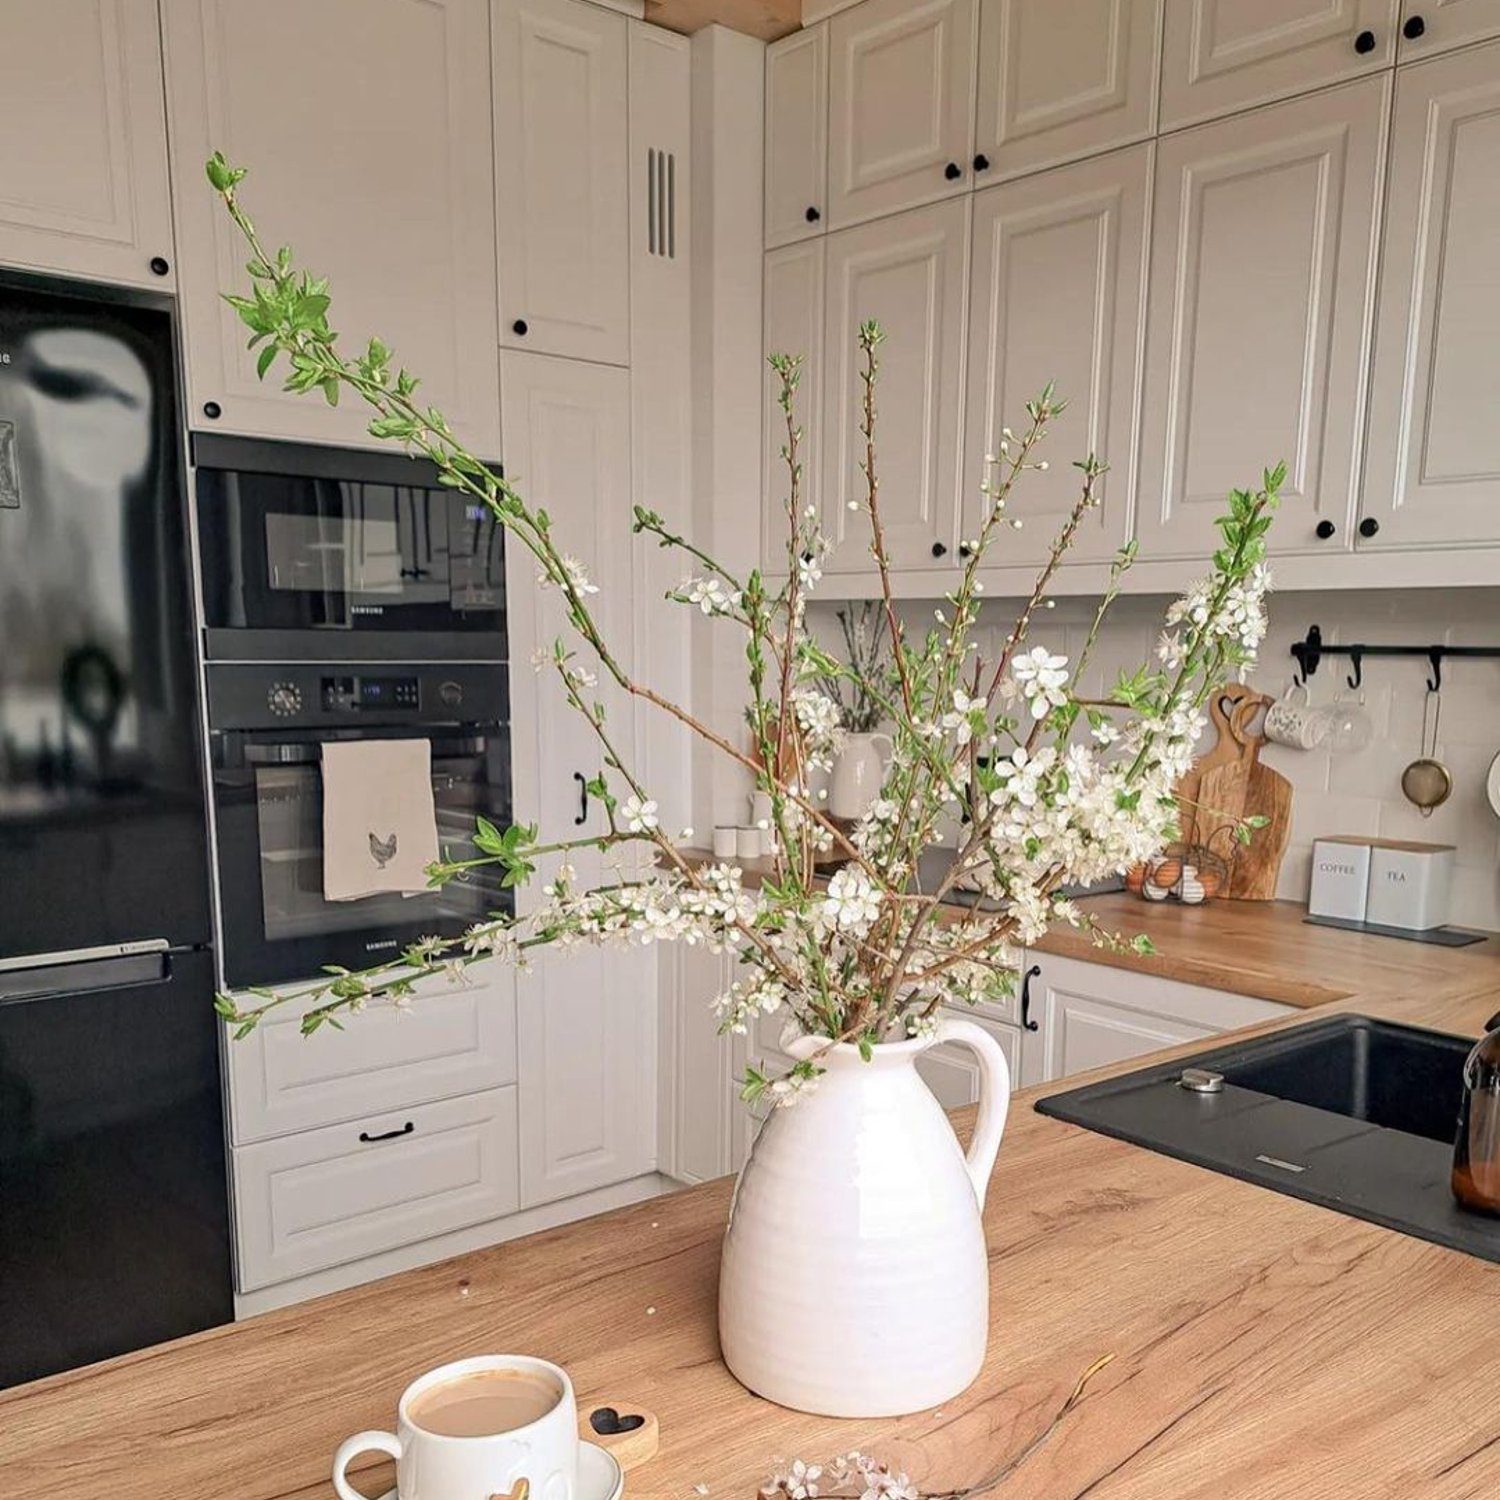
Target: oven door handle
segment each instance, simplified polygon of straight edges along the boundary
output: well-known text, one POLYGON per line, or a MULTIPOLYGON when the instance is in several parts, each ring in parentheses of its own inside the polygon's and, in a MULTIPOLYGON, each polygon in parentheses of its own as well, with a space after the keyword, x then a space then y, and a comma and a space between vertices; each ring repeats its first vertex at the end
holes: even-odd
MULTIPOLYGON (((247 743, 244 748, 244 762, 250 765, 269 766, 315 764, 321 760, 320 742, 247 743)), ((476 735, 449 739, 432 739, 430 743, 434 760, 459 756, 481 755, 487 752, 489 743, 484 735, 476 735)))

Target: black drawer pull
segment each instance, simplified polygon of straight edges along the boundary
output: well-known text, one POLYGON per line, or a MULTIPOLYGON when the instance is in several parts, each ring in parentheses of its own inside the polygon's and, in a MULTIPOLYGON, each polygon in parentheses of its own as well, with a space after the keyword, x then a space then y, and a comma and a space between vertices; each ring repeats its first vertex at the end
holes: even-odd
POLYGON ((1360 521, 1358 528, 1359 534, 1365 538, 1372 538, 1379 532, 1380 526, 1378 519, 1371 517, 1366 517, 1360 521))
POLYGON ((573 776, 579 786, 580 798, 579 812, 574 819, 575 826, 581 826, 587 822, 589 814, 589 791, 587 778, 581 773, 574 771, 573 776))
POLYGON ((1021 995, 1021 1025, 1024 1030, 1035 1032, 1039 1030, 1039 1023, 1029 1017, 1031 1000, 1030 992, 1031 980, 1042 972, 1039 965, 1032 965, 1024 974, 1021 995))
POLYGON ((805 211, 805 218, 808 223, 817 223, 821 218, 820 210, 814 206, 809 206, 805 211))
POLYGON ((1367 29, 1360 32, 1355 38, 1354 47, 1357 54, 1364 55, 1374 51, 1378 42, 1374 32, 1367 29))
POLYGON ((384 1132, 372 1134, 361 1130, 358 1138, 361 1143, 374 1143, 399 1138, 413 1133, 415 1128, 413 1121, 407 1121, 402 1127, 384 1132))
POLYGON ((962 170, 958 163, 949 161, 944 169, 944 175, 947 180, 952 181, 958 180, 962 175, 962 170))
POLYGON ((1402 36, 1408 40, 1417 40, 1425 34, 1426 27, 1424 18, 1420 15, 1412 15, 1405 22, 1402 29, 1402 36))
POLYGON ((1336 525, 1332 520, 1324 518, 1317 523, 1315 534, 1321 540, 1331 539, 1336 533, 1336 525))

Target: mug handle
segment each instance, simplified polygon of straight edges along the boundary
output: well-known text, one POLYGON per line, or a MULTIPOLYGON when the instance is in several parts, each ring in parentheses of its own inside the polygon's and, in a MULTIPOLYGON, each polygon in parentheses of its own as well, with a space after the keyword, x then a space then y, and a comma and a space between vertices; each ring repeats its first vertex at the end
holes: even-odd
POLYGON ((945 1018, 937 1027, 937 1043, 954 1042, 968 1047, 976 1053, 980 1063, 981 1083, 978 1117, 965 1164, 979 1207, 983 1211, 988 1185, 1000 1144, 1010 1102, 1011 1082, 1008 1062, 1000 1045, 991 1034, 972 1021, 945 1018))
POLYGON ((340 1500, 368 1500, 345 1478, 348 1464, 359 1454, 369 1451, 382 1451, 399 1462, 402 1452, 401 1440, 393 1433, 376 1430, 368 1430, 350 1437, 338 1449, 333 1462, 332 1481, 340 1500))

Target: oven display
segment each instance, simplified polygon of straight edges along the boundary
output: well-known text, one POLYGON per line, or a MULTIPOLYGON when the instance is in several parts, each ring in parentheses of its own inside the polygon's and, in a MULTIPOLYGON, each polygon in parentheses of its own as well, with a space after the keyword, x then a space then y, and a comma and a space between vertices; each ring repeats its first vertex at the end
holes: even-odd
POLYGON ((322 703, 325 711, 406 709, 414 711, 420 708, 419 682, 415 676, 386 676, 343 675, 323 677, 322 682, 322 703))

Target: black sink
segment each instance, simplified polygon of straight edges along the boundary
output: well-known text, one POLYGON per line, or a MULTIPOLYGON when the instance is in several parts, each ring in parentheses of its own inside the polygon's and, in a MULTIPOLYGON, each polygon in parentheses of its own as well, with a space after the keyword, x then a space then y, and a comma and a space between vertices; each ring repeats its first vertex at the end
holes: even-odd
POLYGON ((1462 1067, 1473 1040, 1358 1016, 1339 1016, 1254 1040, 1229 1045, 1038 1100, 1036 1108, 1044 1114, 1492 1261, 1500 1262, 1500 1220, 1465 1212, 1450 1195, 1449 1178, 1462 1086, 1462 1067), (1182 1085, 1184 1068, 1194 1070, 1200 1092, 1182 1085))

